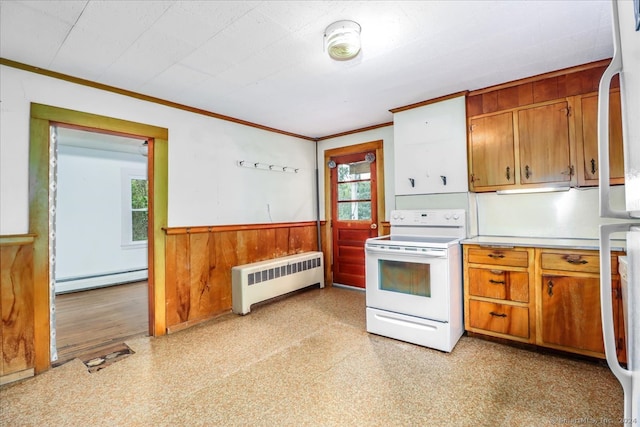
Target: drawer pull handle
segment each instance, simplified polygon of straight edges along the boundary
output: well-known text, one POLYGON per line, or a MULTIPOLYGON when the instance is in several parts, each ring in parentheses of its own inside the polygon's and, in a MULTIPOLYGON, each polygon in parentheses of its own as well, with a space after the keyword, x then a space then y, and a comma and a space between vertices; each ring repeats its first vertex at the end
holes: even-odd
POLYGON ((506 318, 507 316, 507 314, 503 313, 497 313, 492 311, 492 312, 488 313, 491 315, 495 317, 501 317, 506 318))
POLYGON ((487 255, 491 258, 498 259, 504 258, 504 254, 493 254, 494 253, 487 255))
POLYGON ((574 265, 583 265, 588 263, 589 262, 585 260, 580 257, 568 256, 566 259, 567 262, 574 265))
POLYGON ((490 270, 490 273, 496 275, 501 275, 505 272, 501 270, 490 270))
POLYGON ((503 281, 498 281, 491 279, 488 281, 493 284, 501 284, 503 285, 507 282, 503 281))

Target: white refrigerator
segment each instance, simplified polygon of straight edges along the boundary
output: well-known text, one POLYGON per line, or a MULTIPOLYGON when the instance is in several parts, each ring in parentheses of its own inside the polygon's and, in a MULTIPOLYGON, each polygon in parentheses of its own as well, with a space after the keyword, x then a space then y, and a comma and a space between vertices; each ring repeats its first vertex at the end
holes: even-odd
POLYGON ((609 367, 620 382, 624 393, 624 413, 625 423, 635 425, 640 423, 640 0, 612 0, 614 55, 600 82, 598 115, 600 214, 603 223, 600 227, 600 253, 602 322, 606 356, 609 367), (609 200, 609 150, 608 113, 610 81, 617 73, 620 77, 620 88, 622 105, 625 177, 625 209, 612 209, 609 200), (621 366, 617 360, 612 303, 611 280, 611 240, 613 236, 626 239, 627 280, 622 289, 623 308, 627 346, 627 367, 621 366))

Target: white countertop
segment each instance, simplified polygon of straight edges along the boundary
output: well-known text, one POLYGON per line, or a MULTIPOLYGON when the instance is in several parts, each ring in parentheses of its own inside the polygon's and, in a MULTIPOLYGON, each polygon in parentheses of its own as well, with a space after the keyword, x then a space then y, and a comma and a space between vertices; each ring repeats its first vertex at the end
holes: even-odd
MULTIPOLYGON (((551 248, 574 249, 595 250, 599 250, 599 242, 597 239, 561 238, 544 238, 508 236, 478 236, 462 240, 460 244, 472 244, 490 246, 512 247, 516 246, 525 247, 538 247, 551 248)), ((622 240, 611 240, 611 251, 626 251, 626 241, 622 240)))

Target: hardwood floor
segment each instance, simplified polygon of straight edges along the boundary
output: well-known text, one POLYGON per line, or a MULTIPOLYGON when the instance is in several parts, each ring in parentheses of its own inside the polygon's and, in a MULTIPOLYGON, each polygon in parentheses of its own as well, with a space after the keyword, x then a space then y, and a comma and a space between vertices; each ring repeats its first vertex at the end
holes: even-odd
POLYGON ((56 327, 58 359, 53 365, 59 365, 80 355, 104 346, 109 346, 123 341, 134 336, 143 336, 148 334, 148 298, 147 281, 138 282, 60 295, 56 295, 56 327))

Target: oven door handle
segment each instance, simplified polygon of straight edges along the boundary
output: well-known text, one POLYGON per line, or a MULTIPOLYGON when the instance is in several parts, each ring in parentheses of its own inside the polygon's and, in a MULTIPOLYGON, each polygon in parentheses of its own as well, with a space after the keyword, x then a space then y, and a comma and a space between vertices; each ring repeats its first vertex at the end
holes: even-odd
POLYGON ((365 251, 372 254, 395 254, 404 256, 408 256, 426 258, 447 258, 447 250, 430 249, 426 251, 409 251, 402 249, 390 249, 367 246, 365 251))

